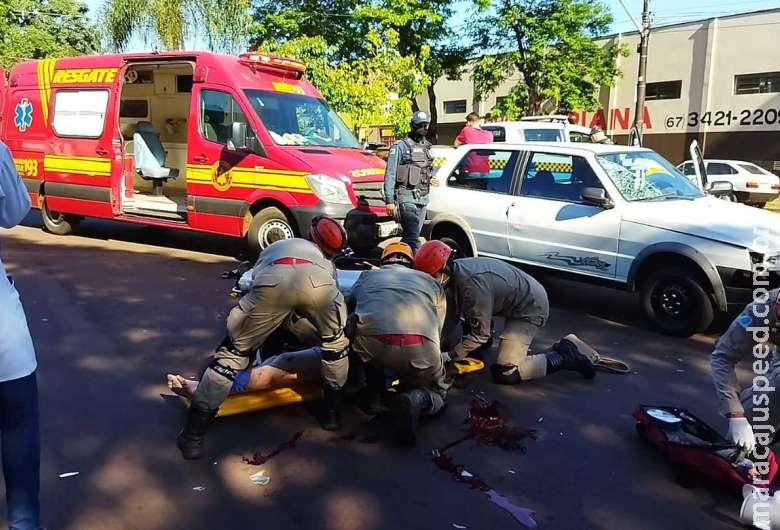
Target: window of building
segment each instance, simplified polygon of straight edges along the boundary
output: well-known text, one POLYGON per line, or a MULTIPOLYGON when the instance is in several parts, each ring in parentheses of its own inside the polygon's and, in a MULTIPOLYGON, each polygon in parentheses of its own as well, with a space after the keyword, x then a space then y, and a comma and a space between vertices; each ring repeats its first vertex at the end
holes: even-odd
POLYGON ((444 101, 444 110, 445 114, 452 114, 467 113, 467 99, 462 99, 460 100, 456 100, 444 101))
POLYGON ((724 163, 716 162, 707 163, 706 169, 708 175, 726 175, 737 174, 737 170, 728 164, 724 163))
MULTIPOLYGON (((201 132, 204 138, 225 145, 232 137, 232 127, 234 122, 247 123, 246 117, 238 104, 232 96, 224 92, 212 90, 203 90, 200 94, 200 122, 201 132)), ((248 125, 249 136, 253 136, 251 129, 248 125)))
POLYGON ((487 150, 470 150, 456 167, 447 180, 448 186, 504 194, 510 193, 513 177, 518 160, 521 155, 521 151, 487 150))
POLYGON ((682 80, 677 80, 673 81, 647 83, 646 88, 646 100, 680 99, 681 95, 681 90, 682 80))
POLYGON ((603 188, 603 187, 587 160, 582 157, 556 154, 534 153, 526 168, 521 189, 521 195, 562 201, 575 202, 581 201, 581 193, 584 187, 603 188))
POLYGON ((88 90, 58 90, 55 95, 52 126, 55 133, 59 136, 73 137, 96 138, 100 137, 104 128, 109 91, 104 89, 88 90))
POLYGON ((763 73, 738 75, 735 76, 735 95, 763 93, 773 93, 780 92, 780 72, 767 72, 763 73))

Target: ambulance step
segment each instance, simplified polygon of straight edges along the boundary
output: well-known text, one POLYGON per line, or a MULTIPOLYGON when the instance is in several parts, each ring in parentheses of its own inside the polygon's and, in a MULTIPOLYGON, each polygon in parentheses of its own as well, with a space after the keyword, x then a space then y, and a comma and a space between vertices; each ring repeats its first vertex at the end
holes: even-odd
POLYGON ((182 222, 186 222, 186 215, 177 213, 157 210, 149 210, 141 208, 125 207, 122 212, 123 215, 132 216, 136 216, 156 218, 178 221, 182 222))

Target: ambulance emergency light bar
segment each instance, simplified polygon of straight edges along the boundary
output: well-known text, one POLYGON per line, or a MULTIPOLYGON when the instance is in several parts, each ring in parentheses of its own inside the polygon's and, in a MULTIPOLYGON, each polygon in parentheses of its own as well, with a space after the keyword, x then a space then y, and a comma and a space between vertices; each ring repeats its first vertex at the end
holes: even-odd
POLYGON ((239 62, 248 65, 253 68, 264 68, 289 71, 295 73, 297 78, 301 78, 306 69, 306 65, 302 62, 292 58, 269 55, 256 52, 248 52, 239 55, 239 62))

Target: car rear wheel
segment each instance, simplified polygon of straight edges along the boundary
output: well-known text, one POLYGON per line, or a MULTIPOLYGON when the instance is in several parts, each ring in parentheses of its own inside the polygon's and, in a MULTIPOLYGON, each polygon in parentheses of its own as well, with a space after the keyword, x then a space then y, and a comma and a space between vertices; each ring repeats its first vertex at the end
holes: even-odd
POLYGON ((45 230, 53 234, 60 235, 67 235, 72 233, 81 220, 79 217, 73 215, 60 212, 52 211, 48 208, 45 197, 43 198, 41 209, 41 216, 45 230))
POLYGON ((706 329, 710 326, 714 318, 714 308, 710 297, 693 271, 682 266, 666 266, 658 269, 651 273, 642 284, 640 293, 642 309, 646 316, 657 329, 672 336, 686 337, 706 329))
POLYGON ((285 214, 279 209, 275 207, 266 207, 255 214, 253 218, 246 236, 250 252, 254 255, 258 254, 264 249, 274 242, 295 237, 295 232, 291 223, 285 214))
POLYGON ((435 234, 431 239, 437 239, 443 242, 453 249, 456 258, 465 257, 472 257, 473 253, 469 242, 465 234, 458 230, 446 230, 435 234))

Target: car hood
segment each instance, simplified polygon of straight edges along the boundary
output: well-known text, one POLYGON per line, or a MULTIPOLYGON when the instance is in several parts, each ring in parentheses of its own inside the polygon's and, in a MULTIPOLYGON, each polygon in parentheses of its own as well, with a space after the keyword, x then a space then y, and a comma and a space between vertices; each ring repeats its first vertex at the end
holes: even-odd
POLYGON ((692 200, 668 200, 661 202, 631 202, 622 214, 623 221, 636 223, 704 238, 751 249, 766 254, 780 250, 780 216, 765 210, 726 201, 710 196, 692 200), (768 249, 755 241, 763 234, 770 244, 768 249))
POLYGON ((307 166, 312 173, 321 173, 333 176, 344 176, 354 182, 383 180, 386 165, 384 161, 372 153, 358 149, 311 146, 301 146, 299 147, 287 147, 289 153, 307 166))

